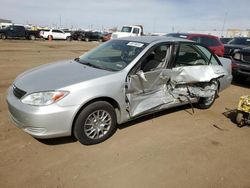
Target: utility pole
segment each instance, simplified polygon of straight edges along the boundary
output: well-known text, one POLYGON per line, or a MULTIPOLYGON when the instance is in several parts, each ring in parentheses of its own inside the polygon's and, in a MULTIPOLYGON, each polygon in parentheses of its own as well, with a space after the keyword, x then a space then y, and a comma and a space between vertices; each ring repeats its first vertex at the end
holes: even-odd
POLYGON ((223 37, 224 29, 225 24, 227 16, 227 12, 226 11, 224 18, 222 27, 221 36, 222 37, 223 37))

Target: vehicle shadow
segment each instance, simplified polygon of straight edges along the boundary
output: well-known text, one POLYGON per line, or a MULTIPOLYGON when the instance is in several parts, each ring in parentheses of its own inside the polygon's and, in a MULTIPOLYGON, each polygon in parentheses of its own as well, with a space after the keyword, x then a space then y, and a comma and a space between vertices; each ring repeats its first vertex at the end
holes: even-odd
POLYGON ((232 123, 236 124, 236 121, 237 109, 230 109, 226 108, 227 111, 222 113, 224 116, 231 120, 232 123))
POLYGON ((39 139, 37 138, 35 139, 41 143, 48 145, 60 145, 67 144, 75 142, 77 142, 77 139, 72 136, 70 136, 66 137, 55 138, 47 139, 39 139))
POLYGON ((246 80, 241 80, 237 81, 239 80, 234 80, 232 81, 232 85, 239 86, 241 87, 250 88, 250 78, 246 80))
MULTIPOLYGON (((127 128, 131 126, 135 126, 135 125, 158 117, 176 112, 182 110, 186 111, 187 113, 191 115, 194 113, 190 105, 185 105, 183 106, 177 107, 165 110, 151 114, 139 117, 126 123, 118 125, 117 128, 120 130, 127 128)), ((46 139, 40 139, 36 138, 37 141, 43 144, 54 146, 52 145, 60 145, 72 143, 77 142, 77 139, 72 136, 67 136, 69 137, 65 137, 46 139)))
POLYGON ((118 129, 122 130, 123 129, 127 128, 131 126, 135 126, 135 125, 146 121, 151 120, 158 117, 169 114, 179 111, 183 110, 187 112, 188 114, 193 115, 194 113, 194 109, 196 108, 191 108, 190 105, 184 105, 182 106, 176 107, 169 109, 164 110, 159 112, 157 112, 142 116, 140 116, 128 122, 118 125, 118 129))

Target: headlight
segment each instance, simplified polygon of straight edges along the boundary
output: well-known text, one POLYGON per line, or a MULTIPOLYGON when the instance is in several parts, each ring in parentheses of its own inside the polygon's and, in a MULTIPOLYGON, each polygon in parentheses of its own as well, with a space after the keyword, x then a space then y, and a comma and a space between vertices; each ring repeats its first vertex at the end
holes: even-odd
POLYGON ((241 60, 241 53, 237 52, 233 55, 233 58, 236 60, 241 60))
POLYGON ((40 106, 46 106, 52 104, 57 101, 58 101, 65 97, 69 92, 67 91, 48 91, 44 92, 39 92, 30 94, 26 96, 22 99, 21 100, 22 103, 31 105, 40 106))

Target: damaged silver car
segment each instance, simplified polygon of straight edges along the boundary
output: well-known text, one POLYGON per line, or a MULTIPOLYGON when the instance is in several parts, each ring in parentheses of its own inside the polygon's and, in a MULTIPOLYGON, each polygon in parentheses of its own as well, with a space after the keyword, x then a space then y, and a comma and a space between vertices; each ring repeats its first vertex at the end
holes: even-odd
POLYGON ((11 118, 19 128, 37 138, 49 138, 73 135, 83 144, 97 144, 107 139, 115 132, 117 125, 147 114, 173 107, 186 104, 193 104, 202 109, 207 109, 213 104, 218 93, 229 86, 232 80, 230 60, 217 57, 202 45, 183 39, 160 37, 145 37, 139 37, 115 39, 103 44, 74 60, 60 62, 39 67, 28 71, 18 76, 8 91, 7 101, 11 118))

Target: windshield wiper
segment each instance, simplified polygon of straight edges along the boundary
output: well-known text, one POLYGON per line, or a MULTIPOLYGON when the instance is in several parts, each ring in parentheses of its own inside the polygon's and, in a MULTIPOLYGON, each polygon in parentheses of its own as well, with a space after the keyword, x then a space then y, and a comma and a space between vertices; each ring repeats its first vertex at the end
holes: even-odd
POLYGON ((112 71, 116 71, 113 69, 109 68, 95 65, 85 61, 80 61, 80 60, 79 56, 78 58, 73 59, 77 62, 81 63, 81 64, 89 66, 95 68, 105 70, 112 71))

